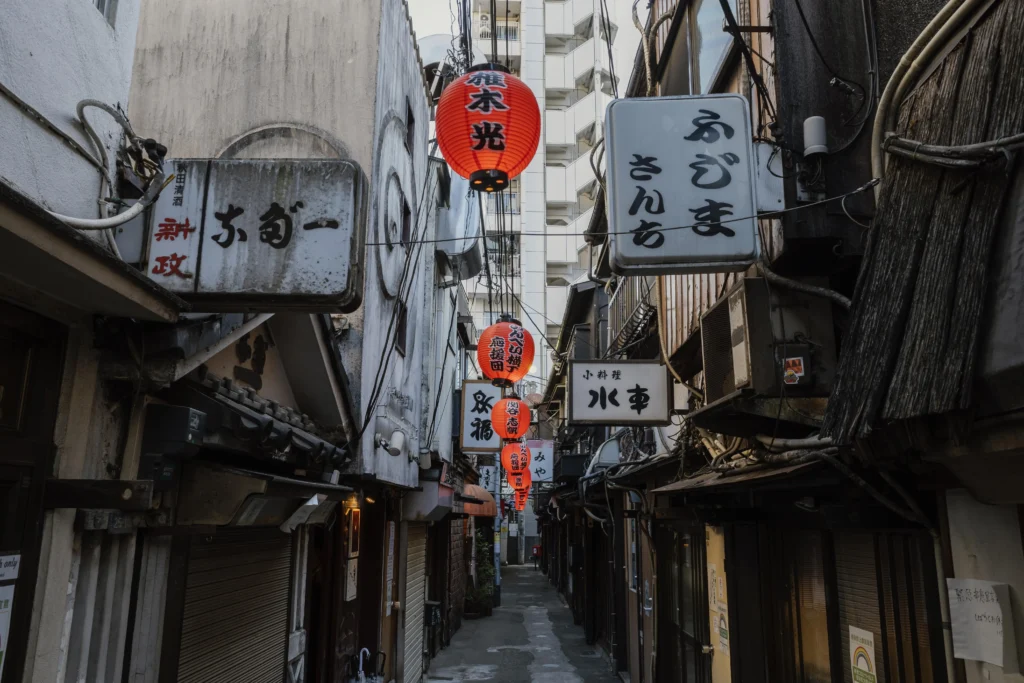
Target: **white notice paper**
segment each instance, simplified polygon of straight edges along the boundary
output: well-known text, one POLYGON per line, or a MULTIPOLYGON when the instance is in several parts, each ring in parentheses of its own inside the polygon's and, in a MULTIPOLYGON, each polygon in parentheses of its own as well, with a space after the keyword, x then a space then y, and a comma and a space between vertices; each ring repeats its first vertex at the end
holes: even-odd
POLYGON ((950 607, 954 656, 959 659, 982 661, 1002 667, 1004 673, 1017 673, 1019 669, 1010 603, 1009 586, 1003 583, 972 579, 947 579, 950 607))
POLYGON ((2 676, 9 637, 10 619, 15 587, 11 585, 0 586, 0 676, 2 676))
POLYGON ((6 555, 0 555, 0 581, 8 581, 17 579, 19 574, 20 560, 20 554, 10 554, 6 555))

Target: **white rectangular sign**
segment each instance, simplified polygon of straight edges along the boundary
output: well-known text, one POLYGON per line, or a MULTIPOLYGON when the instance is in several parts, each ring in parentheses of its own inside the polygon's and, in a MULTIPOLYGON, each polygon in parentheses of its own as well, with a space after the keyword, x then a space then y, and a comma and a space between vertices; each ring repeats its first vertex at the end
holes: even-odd
POLYGON ((608 105, 606 119, 608 224, 611 268, 619 274, 635 274, 740 271, 758 259, 759 251, 755 189, 755 166, 748 100, 738 94, 620 99, 608 105))
POLYGON ((10 620, 15 588, 12 584, 5 586, 0 586, 0 677, 2 677, 4 665, 6 658, 8 645, 10 634, 10 620))
POLYGON ((947 578, 954 656, 960 659, 982 661, 1002 667, 1005 674, 1019 672, 1019 667, 1009 588, 1007 584, 981 580, 947 578))
POLYGON ((362 256, 365 229, 366 181, 358 165, 348 160, 226 160, 186 159, 164 162, 176 178, 152 206, 146 253, 142 266, 148 277, 163 287, 204 305, 202 310, 251 310, 258 311, 300 307, 309 310, 354 310, 360 303, 362 291, 362 269, 357 265, 362 256))
POLYGON ((479 466, 479 478, 480 486, 497 497, 500 477, 498 466, 479 466))
POLYGON ((488 380, 468 380, 463 382, 462 393, 460 447, 462 451, 484 453, 501 451, 501 438, 494 432, 491 420, 491 412, 494 406, 501 397, 501 389, 493 385, 488 380))
POLYGON ((874 636, 872 632, 850 625, 849 630, 849 647, 851 668, 853 683, 876 683, 877 673, 874 644, 874 636))
POLYGON ((568 375, 568 424, 623 425, 668 425, 673 407, 673 392, 668 369, 657 361, 627 361, 570 361, 568 375))
POLYGON ((553 458, 554 442, 551 440, 528 440, 527 445, 531 452, 530 470, 533 483, 548 482, 552 482, 553 468, 553 458))

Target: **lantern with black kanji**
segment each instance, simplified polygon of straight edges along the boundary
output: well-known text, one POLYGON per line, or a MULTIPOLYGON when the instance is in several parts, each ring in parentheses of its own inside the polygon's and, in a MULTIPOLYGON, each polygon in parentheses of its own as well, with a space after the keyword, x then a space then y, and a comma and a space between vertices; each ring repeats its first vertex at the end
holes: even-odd
POLYGON ((498 401, 492 409, 491 418, 493 431, 503 439, 518 439, 525 435, 530 425, 530 409, 526 403, 515 396, 511 396, 498 401))
POLYGON ((524 329, 519 321, 507 318, 486 328, 478 341, 477 354, 478 363, 483 373, 496 386, 509 387, 524 378, 528 373, 534 357, 534 342, 529 332, 524 329))
POLYGON ((530 471, 528 468, 518 472, 507 472, 507 480, 512 489, 516 491, 524 490, 528 490, 532 484, 532 476, 530 471))
POLYGON ((437 141, 446 161, 453 171, 470 180, 471 188, 479 191, 494 192, 507 188, 511 179, 523 171, 535 155, 540 139, 541 120, 539 106, 531 89, 500 64, 482 64, 473 67, 447 87, 439 100, 435 116, 437 141))
POLYGON ((517 441, 508 444, 501 450, 501 463, 506 472, 519 472, 524 470, 529 467, 532 457, 531 451, 525 443, 521 441, 517 441))
POLYGON ((524 511, 529 495, 529 489, 523 489, 514 491, 514 506, 517 511, 524 511))

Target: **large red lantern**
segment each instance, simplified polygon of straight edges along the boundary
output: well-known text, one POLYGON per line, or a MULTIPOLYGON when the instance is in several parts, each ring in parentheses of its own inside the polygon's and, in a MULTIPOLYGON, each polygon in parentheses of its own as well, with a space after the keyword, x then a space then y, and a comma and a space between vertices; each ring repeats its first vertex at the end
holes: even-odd
POLYGON ((510 179, 523 171, 535 155, 540 139, 541 117, 537 100, 529 87, 499 64, 482 64, 473 67, 444 90, 438 103, 435 119, 437 141, 446 161, 453 171, 470 180, 471 189, 489 192, 498 191, 508 187, 510 179))
POLYGON ((483 374, 497 386, 508 387, 521 380, 527 375, 534 358, 534 342, 530 333, 524 329, 519 321, 508 319, 492 325, 485 329, 478 342, 477 359, 483 374))
POLYGON ((519 439, 525 435, 530 425, 530 410, 528 405, 517 397, 513 396, 498 401, 492 409, 491 420, 493 431, 503 439, 519 439))
POLYGON ((528 490, 532 484, 532 476, 528 468, 518 472, 507 472, 507 479, 512 489, 516 491, 524 490, 528 490))
POLYGON ((532 457, 531 451, 524 442, 519 441, 507 444, 501 451, 501 463, 506 472, 514 473, 522 471, 529 467, 532 457))

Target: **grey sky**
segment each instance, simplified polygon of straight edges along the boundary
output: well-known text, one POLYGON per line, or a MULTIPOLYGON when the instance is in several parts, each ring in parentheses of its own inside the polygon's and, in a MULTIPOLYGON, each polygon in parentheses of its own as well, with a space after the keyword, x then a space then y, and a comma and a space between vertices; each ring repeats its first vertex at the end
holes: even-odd
MULTIPOLYGON (((613 21, 618 25, 618 31, 613 48, 613 56, 615 61, 616 73, 620 81, 620 95, 628 81, 639 39, 639 33, 632 24, 631 15, 632 0, 606 0, 613 21)), ((416 35, 420 37, 440 33, 452 34, 452 8, 455 4, 454 0, 408 0, 416 35)), ((646 2, 641 2, 641 22, 646 18, 646 2)))

